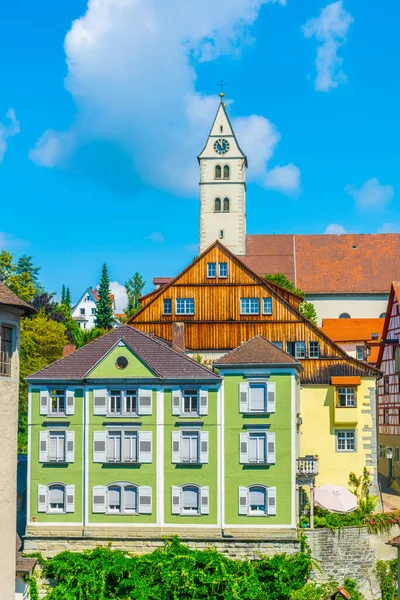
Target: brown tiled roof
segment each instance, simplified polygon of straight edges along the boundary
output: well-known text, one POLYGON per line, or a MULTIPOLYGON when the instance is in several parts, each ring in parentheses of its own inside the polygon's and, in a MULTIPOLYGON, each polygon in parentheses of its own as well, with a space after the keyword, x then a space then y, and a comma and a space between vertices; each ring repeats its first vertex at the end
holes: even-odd
POLYGON ((237 348, 233 350, 214 363, 217 365, 229 365, 252 364, 286 364, 295 365, 301 368, 300 363, 291 356, 282 350, 278 348, 261 335, 257 335, 248 341, 243 343, 237 348))
POLYGON ((166 284, 172 281, 172 277, 154 277, 153 280, 153 284, 156 286, 161 286, 166 284))
POLYGON ((400 234, 349 234, 333 235, 329 234, 317 235, 270 235, 247 235, 246 240, 246 256, 242 259, 252 270, 260 274, 283 273, 300 289, 309 294, 318 293, 389 293, 391 281, 400 279, 400 234))
POLYGON ((3 305, 15 307, 22 309, 28 313, 32 313, 36 312, 34 308, 29 304, 21 299, 4 284, 5 283, 0 282, 0 305, 3 305))
POLYGON ((163 342, 130 326, 125 325, 115 329, 91 342, 74 352, 28 377, 28 381, 43 380, 82 380, 104 355, 108 352, 122 339, 149 367, 159 378, 166 379, 185 380, 189 379, 210 380, 216 381, 220 378, 207 368, 194 361, 187 356, 174 350, 163 342))
POLYGON ((400 547, 400 536, 396 536, 396 537, 389 540, 386 543, 393 546, 400 547))
POLYGON ((36 558, 22 557, 22 543, 20 538, 18 534, 16 534, 16 573, 22 573, 26 574, 31 572, 35 566, 38 559, 36 558))
MULTIPOLYGON (((321 330, 331 339, 336 343, 345 342, 378 342, 381 340, 384 323, 384 318, 369 318, 353 319, 340 318, 336 319, 323 319, 321 330), (373 339, 371 334, 377 334, 377 338, 373 339)), ((368 362, 375 364, 377 362, 379 346, 371 346, 371 353, 368 357, 368 362)))

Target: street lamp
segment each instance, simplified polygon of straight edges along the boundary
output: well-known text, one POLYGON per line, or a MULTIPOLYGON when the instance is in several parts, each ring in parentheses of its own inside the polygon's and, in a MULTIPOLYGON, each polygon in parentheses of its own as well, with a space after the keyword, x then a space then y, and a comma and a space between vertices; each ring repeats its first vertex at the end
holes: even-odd
POLYGON ((388 460, 388 484, 390 487, 392 480, 392 462, 393 454, 391 446, 386 449, 386 456, 388 460))

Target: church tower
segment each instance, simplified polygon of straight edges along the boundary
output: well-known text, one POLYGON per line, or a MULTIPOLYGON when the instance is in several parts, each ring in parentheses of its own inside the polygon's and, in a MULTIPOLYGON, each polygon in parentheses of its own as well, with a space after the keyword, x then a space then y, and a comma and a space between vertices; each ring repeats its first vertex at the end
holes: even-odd
POLYGON ((205 147, 198 157, 200 169, 200 240, 199 249, 201 253, 217 239, 230 249, 235 254, 241 256, 246 254, 246 178, 247 158, 239 146, 230 122, 223 99, 224 94, 220 92, 221 101, 205 147))

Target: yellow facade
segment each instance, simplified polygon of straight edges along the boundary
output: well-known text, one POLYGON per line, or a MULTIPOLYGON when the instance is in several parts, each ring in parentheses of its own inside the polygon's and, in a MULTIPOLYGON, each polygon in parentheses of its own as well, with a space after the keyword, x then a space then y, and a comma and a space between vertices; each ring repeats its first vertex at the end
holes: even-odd
POLYGON ((337 408, 336 403, 336 391, 333 385, 303 385, 300 394, 300 408, 302 420, 300 440, 300 450, 301 456, 310 455, 317 455, 319 459, 319 474, 316 479, 316 486, 327 484, 347 486, 349 474, 352 470, 358 477, 362 472, 365 465, 370 470, 372 481, 376 479, 375 469, 372 465, 376 462, 376 436, 374 432, 376 428, 374 396, 375 382, 375 378, 361 378, 361 384, 357 389, 357 406, 353 408, 337 408), (355 431, 355 451, 337 451, 336 431, 355 431))

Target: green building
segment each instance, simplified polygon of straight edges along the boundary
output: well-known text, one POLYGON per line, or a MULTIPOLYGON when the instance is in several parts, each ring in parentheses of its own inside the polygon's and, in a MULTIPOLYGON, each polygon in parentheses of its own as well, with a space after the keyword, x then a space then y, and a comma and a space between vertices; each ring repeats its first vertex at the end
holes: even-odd
POLYGON ((214 372, 158 339, 127 326, 115 329, 29 377, 29 428, 28 509, 26 549, 39 549, 42 538, 105 538, 154 537, 176 533, 181 536, 261 535, 262 529, 291 529, 295 527, 296 420, 299 390, 298 373, 301 368, 298 362, 259 335, 219 360, 214 372))

